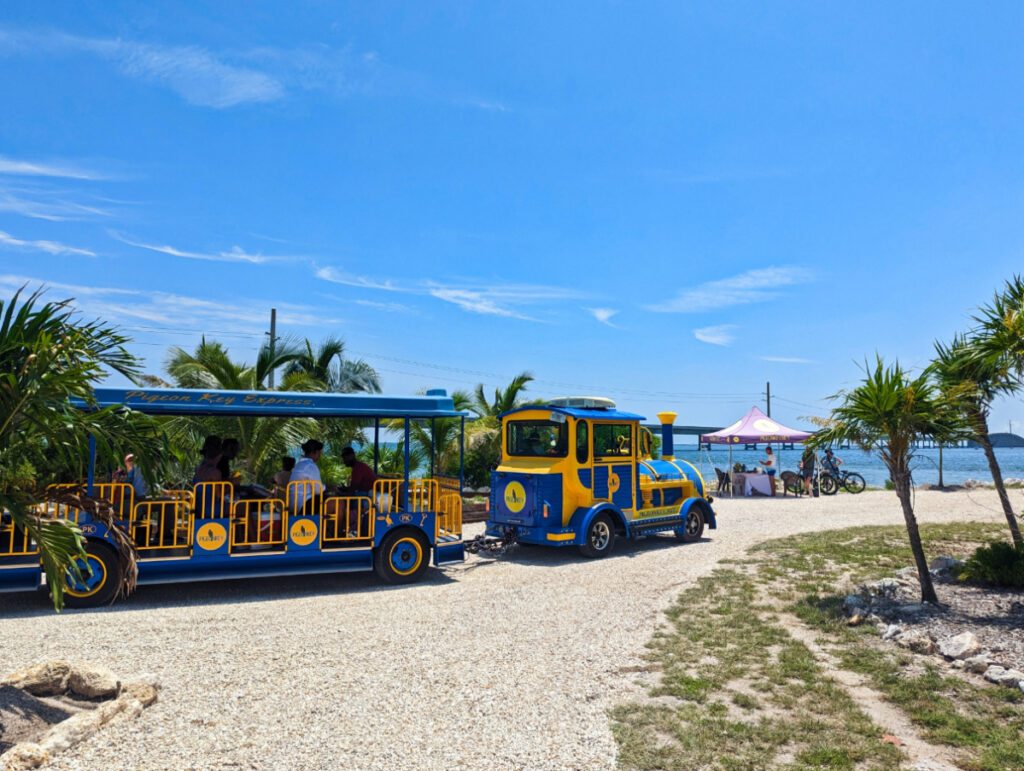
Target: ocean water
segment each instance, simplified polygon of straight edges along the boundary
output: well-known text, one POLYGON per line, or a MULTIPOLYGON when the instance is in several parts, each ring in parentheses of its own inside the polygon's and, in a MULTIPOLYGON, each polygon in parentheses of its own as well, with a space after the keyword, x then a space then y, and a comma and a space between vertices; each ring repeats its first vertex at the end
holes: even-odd
MULTIPOLYGON (((942 454, 944 484, 960 484, 971 478, 991 483, 992 478, 983 450, 979 448, 944 448, 942 454)), ((876 454, 863 452, 857 448, 834 452, 843 462, 842 469, 861 473, 868 485, 883 487, 888 477, 888 471, 876 454)), ((714 479, 714 467, 726 470, 729 460, 729 448, 725 444, 698 452, 696 444, 676 444, 676 456, 692 463, 700 469, 703 459, 703 475, 714 479)), ((939 451, 935 449, 916 450, 912 463, 914 484, 938 484, 939 451)), ((995 453, 1004 478, 1024 478, 1024 448, 996 448, 995 453)), ((793 450, 778 450, 777 445, 773 447, 779 459, 780 471, 790 470, 797 471, 802 449, 798 443, 793 450)), ((732 453, 733 462, 740 462, 750 468, 766 457, 763 444, 757 451, 734 447, 732 453)))

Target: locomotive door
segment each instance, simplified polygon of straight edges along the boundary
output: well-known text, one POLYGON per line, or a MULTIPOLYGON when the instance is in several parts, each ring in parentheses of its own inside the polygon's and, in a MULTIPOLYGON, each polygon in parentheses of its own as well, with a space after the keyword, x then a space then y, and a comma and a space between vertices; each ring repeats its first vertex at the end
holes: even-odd
POLYGON ((608 500, 630 517, 634 506, 636 463, 636 438, 635 425, 630 423, 606 423, 594 421, 593 426, 593 492, 595 500, 608 500))

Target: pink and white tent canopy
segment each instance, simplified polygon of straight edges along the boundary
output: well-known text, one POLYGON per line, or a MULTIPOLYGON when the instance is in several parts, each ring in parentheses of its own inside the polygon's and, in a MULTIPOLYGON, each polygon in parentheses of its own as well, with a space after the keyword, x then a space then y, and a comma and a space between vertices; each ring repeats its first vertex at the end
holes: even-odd
POLYGON ((700 436, 701 443, 724 444, 784 442, 801 442, 813 436, 812 432, 800 431, 786 427, 770 418, 755 405, 745 416, 735 423, 718 431, 700 436))

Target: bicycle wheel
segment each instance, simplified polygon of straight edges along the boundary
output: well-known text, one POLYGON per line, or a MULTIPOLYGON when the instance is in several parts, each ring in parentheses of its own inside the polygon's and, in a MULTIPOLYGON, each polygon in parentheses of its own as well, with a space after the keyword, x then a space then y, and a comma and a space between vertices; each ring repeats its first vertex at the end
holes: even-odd
POLYGON ((855 494, 862 492, 866 487, 866 483, 862 475, 854 472, 846 474, 843 480, 843 485, 848 492, 855 494))
POLYGON ((837 493, 839 485, 836 479, 830 474, 822 474, 819 479, 819 486, 822 493, 826 495, 833 495, 837 493))

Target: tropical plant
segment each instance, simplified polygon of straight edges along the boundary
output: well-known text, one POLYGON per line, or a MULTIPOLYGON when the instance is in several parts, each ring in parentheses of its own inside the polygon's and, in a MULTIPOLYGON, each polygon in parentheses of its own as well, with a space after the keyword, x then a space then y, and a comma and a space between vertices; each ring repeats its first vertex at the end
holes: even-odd
MULTIPOLYGON (((404 456, 405 450, 404 440, 400 440, 395 446, 381 444, 378 449, 377 466, 377 473, 382 475, 395 476, 400 476, 404 474, 405 460, 404 456)), ((427 462, 427 458, 418 447, 410 447, 409 473, 412 474, 418 470, 427 462)), ((374 449, 372 445, 368 445, 361 448, 357 453, 358 459, 372 467, 374 463, 374 449)))
POLYGON ((521 406, 524 402, 520 397, 521 392, 526 390, 526 385, 535 378, 528 372, 523 372, 518 375, 503 389, 496 388, 493 401, 488 401, 483 384, 478 384, 470 402, 467 406, 482 420, 491 419, 492 422, 496 422, 499 415, 521 406))
POLYGON ((993 333, 982 328, 973 336, 956 335, 950 344, 935 343, 936 356, 933 365, 937 381, 947 396, 962 412, 971 436, 983 449, 1014 543, 1024 545, 1018 523, 1011 504, 989 434, 988 418, 993 401, 998 397, 1018 391, 1022 382, 1005 350, 995 349, 986 338, 993 333))
POLYGON ((920 582, 922 601, 938 602, 924 552, 913 507, 911 487, 911 463, 914 443, 925 436, 941 441, 951 441, 962 437, 964 429, 962 414, 958 405, 939 389, 932 379, 932 371, 929 367, 915 377, 905 372, 898 362, 887 366, 879 355, 873 367, 865 361, 865 377, 856 388, 840 392, 831 397, 840 403, 822 423, 824 428, 807 443, 816 448, 836 443, 853 442, 866 451, 875 451, 887 468, 902 510, 920 582))
MULTIPOLYGON (((66 572, 82 577, 77 558, 84 559, 82 535, 76 524, 50 516, 48 502, 68 502, 66 496, 73 495, 73 505, 94 514, 116 537, 124 532, 114 525, 110 504, 86 497, 82 491, 58 492, 48 485, 72 476, 84 477, 89 467, 91 435, 98 465, 114 465, 122 449, 130 448, 147 477, 159 467, 164 441, 156 421, 138 413, 110 408, 98 409, 92 389, 111 370, 133 381, 139 374, 138 362, 124 347, 129 340, 114 327, 77 318, 69 300, 42 303, 40 290, 22 300, 22 288, 6 303, 0 303, 0 518, 10 516, 6 524, 27 533, 36 542, 56 610, 62 608, 66 572), (73 407, 70 400, 78 400, 86 409, 73 407)), ((135 571, 131 548, 121 554, 121 591, 130 590, 135 571)))
POLYGON ((287 364, 286 373, 303 373, 324 384, 325 390, 337 393, 381 393, 378 373, 364 360, 351 360, 344 357, 345 342, 333 336, 325 339, 314 349, 312 343, 307 339, 297 347, 297 355, 287 364))
MULTIPOLYGON (((278 467, 280 456, 292 450, 308 438, 321 433, 317 421, 308 418, 246 417, 220 418, 198 418, 189 416, 174 418, 167 423, 168 432, 177 447, 192 447, 196 453, 204 435, 215 434, 225 437, 237 437, 240 447, 239 459, 249 480, 255 480, 271 475, 278 467)), ((255 366, 233 361, 224 346, 204 338, 192 354, 176 346, 170 349, 166 365, 167 372, 178 387, 252 391, 264 390, 270 371, 290 364, 302 353, 297 347, 279 344, 272 353, 266 343, 260 348, 255 366)), ((285 375, 280 390, 293 391, 323 391, 323 384, 308 373, 296 370, 285 375)))

